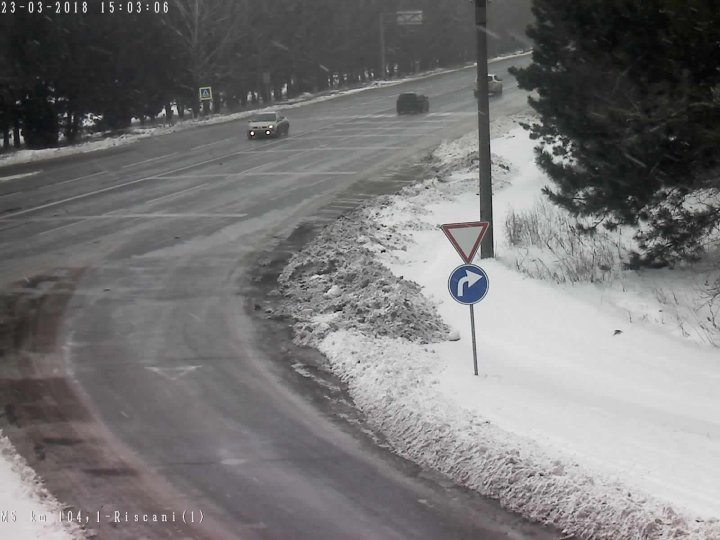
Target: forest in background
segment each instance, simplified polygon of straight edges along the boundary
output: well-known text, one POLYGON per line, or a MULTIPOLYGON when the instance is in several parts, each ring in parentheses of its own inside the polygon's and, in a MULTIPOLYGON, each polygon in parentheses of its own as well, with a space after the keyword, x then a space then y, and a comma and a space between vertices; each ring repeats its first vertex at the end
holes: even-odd
MULTIPOLYGON (((4 151, 23 142, 28 148, 43 148, 76 141, 90 121, 92 130, 116 130, 128 127, 134 118, 150 121, 163 111, 198 114, 200 110, 198 87, 212 86, 214 111, 234 111, 254 103, 266 103, 300 95, 434 68, 460 65, 476 58, 474 3, 467 0, 172 0, 159 3, 168 13, 129 14, 100 12, 98 0, 90 0, 87 14, 17 13, 0 15, 0 130, 4 151), (404 26, 396 24, 396 11, 423 11, 422 25, 404 26), (387 72, 380 73, 380 20, 384 21, 387 72)), ((530 47, 524 30, 532 20, 529 0, 506 0, 488 4, 488 47, 490 56, 530 47)))

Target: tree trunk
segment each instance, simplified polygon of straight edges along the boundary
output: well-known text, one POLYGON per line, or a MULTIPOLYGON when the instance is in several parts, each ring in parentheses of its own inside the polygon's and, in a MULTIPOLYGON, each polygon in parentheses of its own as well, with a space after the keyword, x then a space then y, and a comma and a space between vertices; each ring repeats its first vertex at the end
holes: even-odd
POLYGON ((72 113, 69 109, 66 114, 65 123, 65 132, 64 134, 66 139, 70 144, 73 140, 72 125, 72 117, 73 117, 72 113))
POLYGON ((21 144, 20 135, 20 120, 19 115, 16 115, 14 119, 13 128, 13 140, 15 148, 20 148, 21 144))

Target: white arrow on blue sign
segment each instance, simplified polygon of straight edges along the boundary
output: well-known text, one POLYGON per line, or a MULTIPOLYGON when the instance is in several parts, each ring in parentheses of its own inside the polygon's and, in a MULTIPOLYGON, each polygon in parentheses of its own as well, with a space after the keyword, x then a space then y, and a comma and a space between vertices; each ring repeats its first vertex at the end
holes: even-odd
POLYGON ((470 264, 466 264, 458 267, 451 273, 448 282, 449 291, 454 300, 465 305, 472 305, 481 301, 487 294, 489 287, 488 275, 483 269, 476 265, 470 264))

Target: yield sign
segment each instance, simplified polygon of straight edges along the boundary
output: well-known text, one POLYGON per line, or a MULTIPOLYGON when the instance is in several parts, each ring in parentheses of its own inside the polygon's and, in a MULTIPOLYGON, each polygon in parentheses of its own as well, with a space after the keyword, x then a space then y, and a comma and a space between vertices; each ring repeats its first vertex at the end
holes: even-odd
POLYGON ((444 233, 465 263, 469 264, 474 258, 479 248, 483 238, 490 226, 490 222, 479 221, 477 222, 468 222, 462 223, 444 224, 440 226, 444 233))

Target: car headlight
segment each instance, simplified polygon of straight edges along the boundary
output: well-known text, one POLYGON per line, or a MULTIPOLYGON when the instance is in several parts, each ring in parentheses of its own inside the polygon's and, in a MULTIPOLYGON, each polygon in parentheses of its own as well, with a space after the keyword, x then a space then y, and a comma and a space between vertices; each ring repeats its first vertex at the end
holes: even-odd
POLYGON ((267 127, 269 127, 269 129, 273 129, 274 126, 271 124, 267 127))
POLYGON ((252 129, 250 132, 251 137, 252 136, 256 135, 255 134, 255 133, 252 129))

